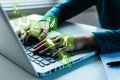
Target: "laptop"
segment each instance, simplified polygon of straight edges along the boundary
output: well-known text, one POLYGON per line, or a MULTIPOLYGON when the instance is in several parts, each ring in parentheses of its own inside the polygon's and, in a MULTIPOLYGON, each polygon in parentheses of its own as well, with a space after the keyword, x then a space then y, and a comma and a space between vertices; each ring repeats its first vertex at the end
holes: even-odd
MULTIPOLYGON (((21 40, 18 36, 14 31, 11 24, 10 24, 8 16, 2 8, 0 5, 0 53, 7 57, 10 60, 28 72, 37 77, 44 76, 45 76, 54 72, 61 69, 65 68, 66 66, 58 61, 58 60, 53 58, 49 56, 43 56, 35 55, 28 49, 31 49, 33 46, 35 44, 32 44, 32 46, 25 46, 21 43, 20 39, 21 40)), ((79 52, 74 52, 78 54, 73 56, 72 57, 71 64, 75 64, 76 63, 84 60, 96 54, 95 52, 83 53, 79 54, 79 52)), ((53 35, 58 34, 58 32, 54 32, 52 33, 48 33, 53 35)), ((51 51, 50 53, 54 52, 55 51, 51 51)))

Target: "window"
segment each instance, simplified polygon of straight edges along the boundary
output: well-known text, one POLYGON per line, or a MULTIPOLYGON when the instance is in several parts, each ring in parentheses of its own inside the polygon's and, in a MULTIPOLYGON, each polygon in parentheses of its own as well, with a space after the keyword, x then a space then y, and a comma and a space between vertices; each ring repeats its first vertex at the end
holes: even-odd
POLYGON ((56 5, 56 4, 61 2, 65 0, 0 0, 0 2, 5 10, 13 10, 13 4, 19 4, 20 9, 24 9, 35 8, 45 7, 52 6, 56 5))

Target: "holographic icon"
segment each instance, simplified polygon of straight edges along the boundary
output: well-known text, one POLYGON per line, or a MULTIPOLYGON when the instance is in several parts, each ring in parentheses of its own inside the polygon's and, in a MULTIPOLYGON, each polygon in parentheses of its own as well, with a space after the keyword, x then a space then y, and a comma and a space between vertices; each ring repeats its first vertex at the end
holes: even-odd
POLYGON ((29 21, 27 17, 27 14, 21 14, 22 18, 21 22, 22 21, 24 23, 30 23, 27 21, 29 21))
POLYGON ((49 30, 49 22, 46 21, 45 24, 45 29, 49 30))
POLYGON ((50 23, 50 28, 53 28, 56 22, 55 19, 53 19, 51 25, 50 23))
POLYGON ((51 49, 54 50, 56 49, 55 40, 50 38, 46 38, 46 47, 51 49))
POLYGON ((63 45, 67 46, 71 46, 71 43, 70 45, 68 41, 69 37, 70 36, 66 36, 62 38, 64 39, 63 45))
MULTIPOLYGON (((13 7, 13 13, 16 15, 20 14, 19 8, 19 4, 14 4, 13 7)), ((18 27, 19 25, 19 20, 18 19, 14 19, 13 21, 15 26, 18 27)))
POLYGON ((57 29, 57 17, 55 16, 44 16, 44 18, 48 23, 49 21, 49 25, 47 22, 46 24, 46 28, 50 31, 56 31, 57 29))
POLYGON ((31 20, 30 18, 29 22, 30 26, 29 24, 29 30, 30 36, 32 36, 36 38, 39 38, 41 31, 41 27, 39 22, 35 20, 31 20))
POLYGON ((14 19, 13 21, 15 26, 18 27, 19 27, 19 19, 14 19))
POLYGON ((12 12, 15 14, 20 14, 19 7, 19 5, 18 4, 14 4, 13 7, 14 11, 12 12))
POLYGON ((49 39, 51 38, 47 39, 47 41, 50 45, 54 46, 55 45, 51 39, 49 39))
MULTIPOLYGON (((39 39, 40 38, 41 28, 40 23, 38 21, 30 19, 27 18, 27 14, 22 13, 21 16, 21 18, 19 19, 14 19, 13 22, 14 20, 14 25, 20 29, 20 36, 24 38, 25 37, 27 36, 26 33, 29 33, 29 35, 39 39)), ((13 7, 14 11, 12 12, 15 14, 20 14, 19 7, 19 5, 18 4, 14 4, 13 7)))
POLYGON ((60 62, 65 65, 69 67, 71 67, 71 55, 68 53, 64 51, 60 51, 58 54, 58 56, 59 62, 60 62))
POLYGON ((47 21, 38 21, 40 22, 40 26, 44 29, 49 30, 49 22, 47 21))
POLYGON ((48 17, 47 20, 50 24, 51 21, 51 17, 48 17))
POLYGON ((60 44, 65 47, 71 49, 75 48, 74 47, 74 37, 70 35, 65 34, 61 34, 60 44))
POLYGON ((62 58, 61 62, 65 64, 67 64, 67 55, 64 55, 63 53, 61 54, 62 58))

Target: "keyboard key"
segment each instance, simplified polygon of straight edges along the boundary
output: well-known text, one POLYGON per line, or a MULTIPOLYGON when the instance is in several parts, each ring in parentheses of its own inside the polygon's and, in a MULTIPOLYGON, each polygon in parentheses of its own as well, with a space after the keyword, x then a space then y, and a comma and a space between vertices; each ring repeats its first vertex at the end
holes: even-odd
POLYGON ((36 55, 31 56, 35 59, 40 58, 38 57, 40 56, 36 55))
POLYGON ((52 58, 48 57, 43 58, 46 60, 50 60, 52 58))
POLYGON ((30 48, 33 48, 34 47, 33 43, 31 46, 30 44, 30 48))
POLYGON ((39 61, 43 60, 44 59, 40 57, 36 59, 38 60, 39 61))
POLYGON ((24 48, 24 51, 27 52, 28 52, 27 49, 24 48))
POLYGON ((55 51, 50 51, 51 54, 53 54, 59 50, 53 50, 55 51))
POLYGON ((49 62, 53 63, 57 61, 51 58, 49 61, 49 62))
POLYGON ((30 60, 34 62, 35 60, 35 58, 34 60, 31 56, 30 60))
POLYGON ((42 67, 46 66, 42 63, 37 64, 40 65, 42 67))
POLYGON ((31 56, 35 55, 32 53, 27 54, 30 56, 31 56))
POLYGON ((47 56, 41 56, 41 58, 45 58, 47 56))
POLYGON ((22 43, 23 42, 23 38, 19 37, 19 39, 22 43))
POLYGON ((49 65, 51 63, 45 60, 42 60, 41 62, 46 65, 49 65))
POLYGON ((34 62, 37 64, 39 64, 39 61, 35 60, 34 62))
POLYGON ((27 46, 26 49, 28 50, 32 47, 27 46))
POLYGON ((26 56, 30 59, 32 57, 28 56, 26 56))
POLYGON ((30 47, 29 51, 33 52, 31 51, 35 49, 31 48, 30 47))
POLYGON ((46 56, 51 56, 52 54, 53 53, 50 52, 46 53, 46 56))
POLYGON ((31 54, 31 52, 26 50, 26 52, 25 50, 26 54, 31 54))

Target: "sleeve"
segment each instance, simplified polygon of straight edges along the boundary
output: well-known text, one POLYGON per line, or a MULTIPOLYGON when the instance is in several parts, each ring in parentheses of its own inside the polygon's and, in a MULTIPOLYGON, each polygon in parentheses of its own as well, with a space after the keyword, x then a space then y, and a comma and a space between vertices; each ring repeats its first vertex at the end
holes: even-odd
POLYGON ((86 9, 87 9, 92 6, 93 6, 95 2, 93 2, 97 0, 92 1, 94 0, 66 0, 66 1, 57 5, 50 10, 44 15, 47 16, 56 16, 58 20, 58 24, 60 24, 66 20, 78 14, 86 9))
POLYGON ((100 53, 108 53, 120 51, 120 29, 118 30, 112 30, 104 32, 93 32, 94 35, 97 41, 99 48, 100 53))

